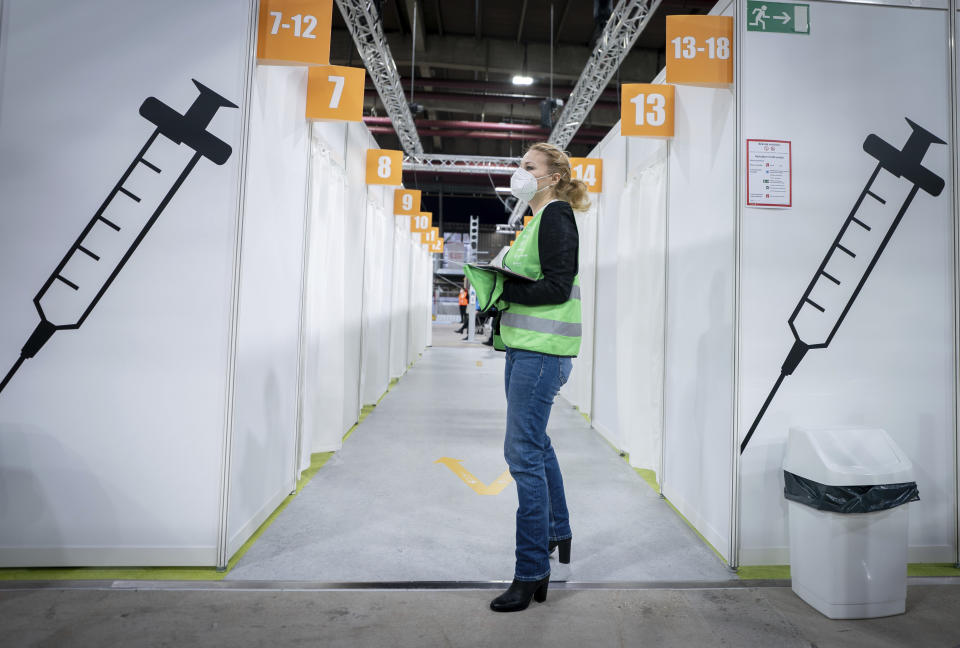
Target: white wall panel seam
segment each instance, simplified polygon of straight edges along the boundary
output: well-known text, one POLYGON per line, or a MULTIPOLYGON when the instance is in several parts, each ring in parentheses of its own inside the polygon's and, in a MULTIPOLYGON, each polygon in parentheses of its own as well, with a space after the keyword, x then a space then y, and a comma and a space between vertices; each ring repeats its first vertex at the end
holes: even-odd
POLYGON ((743 211, 742 178, 745 161, 741 143, 743 135, 743 68, 742 64, 744 53, 745 0, 735 0, 734 13, 734 110, 735 114, 734 155, 734 181, 736 185, 733 193, 735 201, 734 210, 734 326, 732 399, 733 417, 731 423, 731 467, 730 538, 728 562, 730 569, 737 570, 740 564, 740 542, 741 470, 739 445, 740 393, 741 297, 741 240, 743 211))
POLYGON ((242 105, 242 131, 239 154, 237 202, 233 273, 231 289, 231 305, 228 329, 228 364, 226 368, 226 397, 221 465, 221 474, 217 547, 217 570, 221 571, 226 569, 229 558, 227 554, 229 539, 228 520, 232 448, 234 421, 234 406, 237 372, 237 346, 240 297, 240 282, 242 261, 243 227, 245 212, 245 194, 248 158, 248 141, 250 125, 253 83, 256 66, 257 36, 259 0, 249 0, 247 66, 242 105))
POLYGON ((952 216, 954 245, 953 264, 954 285, 952 293, 954 302, 952 310, 954 321, 954 380, 953 399, 954 419, 953 424, 954 454, 954 495, 955 501, 954 514, 954 561, 956 566, 960 567, 960 433, 960 414, 958 392, 960 392, 960 309, 960 239, 960 178, 960 167, 957 146, 959 136, 957 94, 959 90, 956 40, 957 36, 957 0, 948 0, 948 46, 950 77, 950 140, 953 151, 950 157, 953 199, 952 206, 952 216))
POLYGON ((662 359, 661 383, 662 389, 660 405, 660 430, 659 465, 656 477, 661 498, 664 498, 663 491, 665 462, 666 436, 667 432, 666 419, 667 373, 668 359, 667 355, 668 347, 669 280, 670 254, 670 166, 669 161, 672 151, 671 140, 665 142, 666 150, 664 206, 665 212, 664 224, 663 317, 663 330, 661 355, 662 359))

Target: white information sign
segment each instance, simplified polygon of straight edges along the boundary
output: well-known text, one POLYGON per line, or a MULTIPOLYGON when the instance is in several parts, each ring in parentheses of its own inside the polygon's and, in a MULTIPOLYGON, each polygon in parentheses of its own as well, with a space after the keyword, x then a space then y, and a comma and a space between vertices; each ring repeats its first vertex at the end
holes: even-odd
POLYGON ((747 205, 758 207, 792 207, 792 163, 791 142, 778 140, 747 140, 747 205))

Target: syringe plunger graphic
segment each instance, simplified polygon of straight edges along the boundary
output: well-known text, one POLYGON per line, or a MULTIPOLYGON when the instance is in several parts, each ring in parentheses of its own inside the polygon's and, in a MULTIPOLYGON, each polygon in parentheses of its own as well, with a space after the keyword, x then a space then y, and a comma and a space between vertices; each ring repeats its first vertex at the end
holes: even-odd
POLYGON ((828 347, 914 198, 920 189, 936 197, 944 189, 944 180, 921 165, 931 144, 945 142, 907 118, 913 131, 901 151, 871 133, 863 143, 864 150, 879 162, 809 285, 789 318, 789 325, 795 341, 782 366, 779 377, 761 408, 741 445, 740 452, 744 451, 785 377, 792 374, 809 350, 828 347))
POLYGON ((200 94, 183 116, 154 97, 147 98, 140 107, 140 114, 157 127, 80 235, 51 274, 33 300, 41 320, 23 347, 19 358, 0 383, 0 393, 26 359, 33 358, 57 330, 79 329, 202 156, 219 165, 224 164, 233 152, 231 147, 206 130, 220 108, 237 106, 194 79, 200 94), (127 185, 131 175, 144 173, 158 180, 144 183, 143 191, 127 185), (165 169, 158 166, 155 156, 163 156, 165 169))

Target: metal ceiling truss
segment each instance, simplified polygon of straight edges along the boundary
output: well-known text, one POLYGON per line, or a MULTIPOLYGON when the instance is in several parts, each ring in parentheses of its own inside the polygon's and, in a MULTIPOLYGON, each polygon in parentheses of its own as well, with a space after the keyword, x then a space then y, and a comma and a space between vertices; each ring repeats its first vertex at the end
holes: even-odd
POLYGON ((335 0, 351 34, 369 75, 377 89, 378 93, 393 124, 405 153, 409 155, 423 155, 423 148, 412 115, 400 83, 400 76, 372 0, 335 0))
POLYGON ((519 165, 520 158, 502 157, 466 156, 425 154, 411 155, 404 156, 403 170, 407 171, 428 172, 438 172, 489 175, 497 175, 512 174, 519 165))
MULTIPOLYGON (((610 81, 660 4, 661 0, 619 0, 579 78, 552 131, 548 141, 563 149, 567 146, 598 99, 605 91, 610 81)), ((516 205, 509 219, 510 225, 517 224, 529 205, 521 201, 516 205)))

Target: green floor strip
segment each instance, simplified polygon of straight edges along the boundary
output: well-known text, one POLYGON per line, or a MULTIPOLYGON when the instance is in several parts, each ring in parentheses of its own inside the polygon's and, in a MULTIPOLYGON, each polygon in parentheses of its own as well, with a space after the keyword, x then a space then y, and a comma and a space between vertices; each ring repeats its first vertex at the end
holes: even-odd
MULTIPOLYGON (((767 566, 743 566, 738 569, 738 578, 746 580, 787 580, 791 578, 790 565, 771 565, 767 566)), ((960 577, 960 569, 950 563, 910 563, 907 568, 907 577, 960 577)))
POLYGON ((790 579, 790 569, 789 565, 768 565, 766 566, 741 566, 737 571, 737 576, 743 580, 786 580, 790 579))

